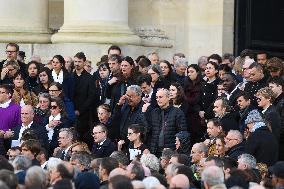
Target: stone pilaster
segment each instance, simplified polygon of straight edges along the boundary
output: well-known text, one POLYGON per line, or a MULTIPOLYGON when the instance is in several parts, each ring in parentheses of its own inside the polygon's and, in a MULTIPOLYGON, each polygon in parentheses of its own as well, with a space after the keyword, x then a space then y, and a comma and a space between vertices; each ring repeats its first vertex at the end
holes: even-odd
POLYGON ((64 0, 64 23, 57 34, 52 35, 52 43, 97 43, 128 44, 139 45, 141 41, 139 37, 134 34, 130 29, 128 25, 128 0, 64 0))
POLYGON ((8 42, 27 43, 46 43, 50 42, 50 35, 48 29, 48 0, 0 0, 0 42, 4 42, 4 43, 8 42))

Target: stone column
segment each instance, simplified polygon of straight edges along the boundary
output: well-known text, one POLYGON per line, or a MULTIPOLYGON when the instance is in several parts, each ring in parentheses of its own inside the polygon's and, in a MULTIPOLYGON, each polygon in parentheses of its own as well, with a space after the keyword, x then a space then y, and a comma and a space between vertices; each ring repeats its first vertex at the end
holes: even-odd
POLYGON ((34 43, 46 43, 50 42, 50 35, 48 31, 48 0, 0 0, 0 42, 34 43))
POLYGON ((52 35, 52 43, 102 43, 125 44, 129 44, 140 45, 140 38, 133 33, 130 29, 128 25, 128 0, 64 0, 64 23, 57 34, 52 35))

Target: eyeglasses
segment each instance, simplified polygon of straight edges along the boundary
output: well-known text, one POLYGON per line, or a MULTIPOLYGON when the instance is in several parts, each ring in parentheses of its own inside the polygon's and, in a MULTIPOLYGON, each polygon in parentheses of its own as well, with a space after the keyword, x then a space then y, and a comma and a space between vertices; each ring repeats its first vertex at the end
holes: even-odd
POLYGON ((55 109, 59 106, 51 106, 51 109, 55 109))
POLYGON ((229 138, 225 137, 225 140, 231 141, 232 140, 239 140, 237 139, 229 138))
POLYGON ((55 92, 60 90, 49 90, 49 92, 55 92))
POLYGON ((127 133, 127 136, 129 136, 133 134, 135 132, 131 133, 127 133))

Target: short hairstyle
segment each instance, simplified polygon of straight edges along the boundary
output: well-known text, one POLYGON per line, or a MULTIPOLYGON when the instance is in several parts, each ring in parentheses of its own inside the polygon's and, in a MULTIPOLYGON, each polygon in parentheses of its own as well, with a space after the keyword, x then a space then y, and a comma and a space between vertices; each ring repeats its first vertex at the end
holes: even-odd
POLYGON ((116 54, 114 54, 110 55, 110 57, 108 59, 108 61, 116 61, 119 65, 121 62, 122 61, 120 56, 116 54))
POLYGON ((194 174, 192 170, 189 166, 183 165, 178 165, 175 170, 175 173, 178 174, 183 174, 187 176, 189 180, 190 184, 191 183, 195 180, 194 174))
POLYGON ((169 99, 170 95, 170 91, 168 89, 164 88, 159 88, 161 89, 158 89, 157 93, 159 91, 163 91, 165 93, 166 97, 168 97, 169 99))
POLYGON ((133 186, 130 179, 127 177, 123 175, 117 175, 113 177, 112 176, 109 180, 110 185, 111 184, 113 189, 133 189, 133 186))
POLYGON ((43 169, 39 166, 32 166, 27 170, 25 178, 25 186, 28 188, 44 188, 46 183, 46 175, 43 169))
POLYGON ((253 62, 249 67, 249 69, 251 69, 255 68, 259 71, 263 71, 263 69, 262 65, 256 62, 253 62))
POLYGON ((106 104, 102 104, 97 107, 97 111, 100 109, 102 109, 108 112, 109 113, 111 113, 111 109, 110 105, 106 104))
POLYGON ((15 47, 17 52, 19 51, 19 45, 15 43, 10 43, 6 44, 6 50, 8 46, 15 47))
POLYGON ((74 57, 75 57, 79 59, 81 59, 85 62, 86 61, 86 57, 84 53, 83 52, 79 52, 77 53, 76 53, 74 57))
POLYGON ((207 183, 209 186, 210 187, 220 184, 223 184, 224 182, 224 174, 222 168, 215 166, 210 166, 206 168, 205 168, 203 172, 201 174, 201 180, 207 183))
POLYGON ((218 67, 218 71, 224 71, 226 73, 231 73, 232 71, 231 67, 230 67, 226 64, 220 64, 218 67))
POLYGON ((216 118, 211 118, 213 119, 209 119, 207 123, 212 122, 213 124, 213 126, 218 127, 222 127, 222 123, 220 119, 216 118))
POLYGON ((87 152, 81 151, 83 152, 77 152, 73 154, 72 154, 70 159, 71 161, 73 160, 77 160, 79 163, 80 164, 84 166, 87 171, 90 168, 91 158, 90 154, 87 152))
POLYGON ((108 55, 110 51, 113 50, 118 50, 121 55, 121 48, 119 46, 115 45, 111 45, 108 50, 108 55))
POLYGON ((197 63, 199 67, 201 64, 207 64, 208 60, 206 59, 209 57, 205 56, 202 56, 198 58, 198 63, 197 63))
POLYGON ((270 99, 271 104, 276 98, 276 94, 272 91, 272 89, 268 87, 263 87, 265 88, 262 88, 258 90, 256 95, 260 95, 267 99, 271 98, 270 99))
POLYGON ((67 114, 65 109, 65 105, 63 100, 59 97, 53 97, 52 99, 51 97, 51 102, 55 102, 57 105, 61 110, 61 116, 65 116, 66 118, 67 114))
POLYGON ((150 86, 151 84, 152 79, 150 75, 148 74, 144 74, 139 76, 138 75, 137 82, 140 87, 144 82, 148 85, 150 86))
POLYGON ((106 136, 108 134, 108 130, 106 126, 103 124, 102 124, 98 123, 100 124, 95 124, 94 127, 100 127, 102 131, 106 133, 106 136))
POLYGON ((142 95, 142 91, 140 87, 141 86, 135 85, 129 85, 131 86, 127 87, 127 91, 132 91, 136 93, 137 95, 141 97, 142 95))
POLYGON ((116 159, 109 157, 105 157, 104 159, 103 157, 100 165, 102 169, 105 169, 106 173, 109 175, 112 170, 119 167, 118 161, 116 159))
POLYGON ((127 166, 129 164, 129 160, 127 156, 124 152, 120 151, 115 151, 109 156, 112 158, 116 159, 118 162, 119 163, 123 165, 123 166, 127 166))
POLYGON ((146 57, 144 57, 140 59, 137 63, 137 64, 143 68, 148 67, 151 65, 151 61, 146 57))
POLYGON ((21 147, 25 147, 29 150, 30 150, 33 155, 34 153, 35 158, 39 153, 41 148, 41 146, 38 140, 29 139, 29 140, 24 141, 21 146, 21 147))
POLYGON ((49 93, 39 93, 38 96, 39 99, 41 97, 47 99, 49 101, 49 105, 51 101, 51 97, 49 93))
POLYGON ((210 64, 214 66, 215 70, 218 70, 218 66, 219 67, 217 63, 215 62, 209 61, 211 62, 207 62, 206 65, 210 64))
POLYGON ((160 76, 162 76, 162 71, 159 65, 157 64, 153 64, 149 66, 149 69, 151 69, 160 76))
POLYGON ((177 158, 177 162, 179 163, 187 166, 190 165, 190 157, 188 155, 184 154, 173 154, 172 157, 176 157, 177 158))
POLYGON ((62 162, 63 163, 59 163, 56 168, 57 172, 59 172, 59 173, 62 178, 73 179, 73 175, 74 173, 69 171, 65 164, 62 162))
POLYGON ((153 154, 143 154, 141 157, 140 162, 150 169, 152 171, 156 171, 158 172, 160 168, 159 159, 153 154))
POLYGON ((173 150, 171 149, 164 149, 162 152, 161 158, 166 158, 164 159, 170 160, 171 157, 175 154, 177 153, 173 150))
POLYGON ((234 135, 239 141, 240 144, 243 140, 243 136, 242 133, 238 130, 231 130, 227 133, 229 134, 230 133, 234 135))
POLYGON ((173 56, 173 57, 178 56, 180 58, 185 58, 185 54, 183 53, 175 53, 173 56))
POLYGON ((221 168, 223 168, 224 165, 222 159, 219 157, 214 156, 210 156, 206 158, 205 161, 205 162, 214 161, 216 167, 217 166, 221 168))
POLYGON ((206 145, 202 142, 199 143, 195 143, 194 145, 198 146, 198 149, 199 153, 205 153, 206 156, 208 152, 208 146, 206 145))
POLYGON ((21 155, 17 155, 19 156, 16 156, 12 163, 15 170, 27 170, 32 164, 31 160, 26 157, 27 156, 21 155))
POLYGON ((225 157, 221 157, 222 161, 223 161, 224 167, 225 170, 229 168, 230 169, 232 170, 233 169, 238 167, 238 164, 236 160, 230 157, 224 156, 225 157))
POLYGON ((155 55, 159 56, 157 52, 152 52, 147 55, 148 59, 151 55, 155 55))
POLYGON ((268 83, 275 84, 282 87, 282 90, 284 90, 284 80, 280 77, 274 77, 270 79, 269 79, 268 83))
POLYGON ((75 130, 72 128, 62 128, 58 131, 61 132, 66 132, 68 139, 69 139, 73 142, 75 142, 77 138, 76 137, 75 130))
POLYGON ((242 58, 246 58, 244 57, 249 56, 249 58, 254 59, 254 52, 252 50, 248 49, 243 49, 245 50, 241 51, 240 56, 242 58))
POLYGON ((213 59, 218 61, 218 63, 219 65, 222 61, 222 59, 220 55, 216 54, 211 54, 207 59, 209 63, 210 58, 211 59, 213 59))
POLYGON ((249 154, 243 154, 239 156, 238 159, 242 161, 249 169, 256 168, 256 161, 255 157, 249 154))
POLYGON ((237 99, 242 96, 246 101, 251 100, 252 99, 249 93, 242 91, 240 91, 239 94, 238 94, 236 99, 237 99))
POLYGON ((4 89, 5 90, 7 94, 11 94, 11 98, 13 94, 13 90, 12 85, 6 84, 2 84, 1 86, 0 84, 0 88, 4 89))
POLYGON ((133 180, 143 180, 145 176, 144 169, 141 163, 137 161, 133 161, 129 166, 131 166, 131 173, 135 174, 135 176, 133 180))
POLYGON ((48 171, 55 170, 60 163, 62 163, 62 160, 58 158, 50 157, 47 163, 47 169, 48 171))
POLYGON ((175 67, 183 66, 187 67, 188 65, 188 61, 184 58, 178 58, 176 62, 175 67))
POLYGON ((226 112, 230 112, 231 110, 231 108, 230 103, 228 99, 224 97, 218 97, 215 101, 215 102, 219 100, 222 102, 222 107, 226 109, 225 110, 226 112))
POLYGON ((223 57, 222 55, 222 60, 228 59, 230 63, 233 63, 235 59, 236 58, 232 55, 234 54, 228 53, 224 53, 223 57))
MULTIPOLYGON (((4 169, 0 170, 0 180, 6 183, 7 185, 10 189, 16 189, 18 184, 18 178, 14 173, 14 172, 10 170, 9 170, 4 169)), ((0 187, 1 189, 3 188, 1 187, 0 187)))
POLYGON ((280 75, 282 76, 284 72, 284 67, 283 60, 277 57, 273 57, 269 59, 268 58, 267 64, 266 62, 267 68, 268 70, 272 72, 275 71, 280 71, 280 75))

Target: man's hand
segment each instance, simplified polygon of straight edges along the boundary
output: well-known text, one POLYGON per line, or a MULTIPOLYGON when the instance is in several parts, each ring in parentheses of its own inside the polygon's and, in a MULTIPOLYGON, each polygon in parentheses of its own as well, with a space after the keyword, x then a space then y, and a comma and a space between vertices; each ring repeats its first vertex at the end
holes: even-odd
POLYGON ((116 77, 111 77, 113 78, 109 80, 108 83, 110 85, 111 85, 117 82, 118 80, 118 78, 116 77))
POLYGON ((9 130, 5 132, 4 137, 6 140, 8 138, 12 138, 14 135, 14 130, 13 132, 10 128, 9 130))
POLYGON ((3 80, 7 74, 8 74, 9 70, 6 66, 5 68, 2 68, 1 75, 1 80, 3 80))
POLYGON ((75 114, 76 116, 80 116, 80 112, 77 110, 75 110, 75 114))
POLYGON ((145 103, 142 107, 142 112, 145 113, 150 105, 150 103, 145 103))
POLYGON ((119 105, 120 105, 120 106, 124 104, 126 102, 127 96, 126 95, 122 95, 120 98, 118 103, 116 104, 119 105))
POLYGON ((125 143, 125 141, 124 140, 120 140, 118 143, 118 151, 121 151, 123 143, 124 145, 125 143))

